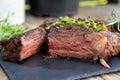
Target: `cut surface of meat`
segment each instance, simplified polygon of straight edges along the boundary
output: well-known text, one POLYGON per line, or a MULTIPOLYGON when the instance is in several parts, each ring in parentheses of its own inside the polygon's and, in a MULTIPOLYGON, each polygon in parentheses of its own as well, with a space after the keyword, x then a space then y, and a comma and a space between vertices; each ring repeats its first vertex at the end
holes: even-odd
POLYGON ((37 28, 32 30, 31 30, 23 34, 10 39, 7 43, 7 45, 5 47, 3 58, 5 60, 17 62, 21 61, 37 53, 41 47, 44 41, 44 40, 46 33, 45 29, 40 27, 37 28))
POLYGON ((72 25, 68 25, 58 29, 56 28, 51 29, 49 34, 48 35, 48 45, 49 49, 48 53, 53 56, 67 57, 83 59, 84 60, 94 60, 92 61, 100 60, 101 63, 104 67, 109 68, 109 66, 106 62, 110 57, 118 54, 118 52, 119 52, 117 47, 118 47, 117 43, 119 42, 119 39, 117 35, 109 31, 105 31, 97 32, 92 31, 89 29, 85 27, 72 25), (113 34, 113 36, 109 36, 111 35, 113 34))
POLYGON ((99 33, 96 33, 84 27, 78 26, 72 26, 68 25, 70 26, 66 26, 63 28, 60 29, 62 30, 50 30, 50 33, 48 35, 48 39, 49 53, 52 55, 57 56, 55 55, 65 57, 71 57, 83 59, 90 59, 94 57, 94 56, 98 56, 99 54, 104 52, 105 47, 107 40, 107 38, 103 35, 99 33))

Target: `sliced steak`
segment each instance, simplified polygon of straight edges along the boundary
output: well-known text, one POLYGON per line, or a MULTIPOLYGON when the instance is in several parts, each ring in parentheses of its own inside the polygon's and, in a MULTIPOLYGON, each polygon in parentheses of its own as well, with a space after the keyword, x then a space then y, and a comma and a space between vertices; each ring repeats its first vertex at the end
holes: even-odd
POLYGON ((5 47, 3 58, 5 60, 17 62, 21 61, 37 53, 41 48, 42 44, 43 44, 46 33, 46 32, 44 28, 38 27, 38 28, 31 30, 23 34, 10 39, 7 43, 5 47))
POLYGON ((117 36, 115 34, 108 31, 109 32, 96 32, 92 31, 89 29, 85 27, 80 26, 68 25, 69 26, 65 26, 62 28, 55 28, 51 29, 49 34, 48 35, 48 43, 49 51, 48 51, 50 55, 54 56, 67 57, 77 58, 85 60, 92 60, 97 61, 95 60, 100 60, 101 63, 104 67, 109 68, 109 65, 106 63, 107 59, 111 57, 112 56, 117 55, 119 51, 115 54, 114 53, 119 49, 115 50, 115 47, 119 46, 115 43, 120 42, 117 40, 119 40, 117 36), (114 34, 114 36, 108 36, 111 35, 114 34), (113 40, 114 39, 116 40, 113 40))

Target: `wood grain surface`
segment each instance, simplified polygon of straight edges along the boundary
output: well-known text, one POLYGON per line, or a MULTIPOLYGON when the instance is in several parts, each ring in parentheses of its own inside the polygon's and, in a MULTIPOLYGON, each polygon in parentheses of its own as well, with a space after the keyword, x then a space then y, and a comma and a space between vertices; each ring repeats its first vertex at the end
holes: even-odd
MULTIPOLYGON (((117 5, 112 5, 100 6, 86 7, 81 7, 78 9, 78 13, 73 17, 87 18, 85 17, 90 16, 91 18, 95 18, 100 19, 106 17, 108 17, 111 13, 114 8, 114 10, 117 15, 119 19, 120 17, 120 6, 119 4, 117 5)), ((42 24, 45 19, 49 17, 44 18, 46 17, 42 18, 44 17, 37 17, 30 15, 32 14, 27 13, 26 16, 26 21, 23 25, 30 28, 31 29, 32 29, 39 26, 41 24, 42 24)), ((99 75, 98 76, 94 76, 83 79, 76 79, 79 80, 120 80, 120 73, 119 71, 117 72, 111 73, 99 75)), ((6 75, 2 69, 1 67, 0 69, 0 80, 9 80, 6 75)))

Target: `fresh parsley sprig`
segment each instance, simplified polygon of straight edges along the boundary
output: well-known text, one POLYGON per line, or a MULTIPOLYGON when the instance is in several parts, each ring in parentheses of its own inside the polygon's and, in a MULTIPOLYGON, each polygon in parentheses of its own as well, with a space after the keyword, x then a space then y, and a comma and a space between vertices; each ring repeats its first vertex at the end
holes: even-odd
POLYGON ((27 31, 27 29, 20 26, 16 24, 17 25, 13 25, 9 24, 8 19, 8 17, 3 20, 0 20, 0 40, 8 40, 13 37, 17 35, 21 34, 27 31))

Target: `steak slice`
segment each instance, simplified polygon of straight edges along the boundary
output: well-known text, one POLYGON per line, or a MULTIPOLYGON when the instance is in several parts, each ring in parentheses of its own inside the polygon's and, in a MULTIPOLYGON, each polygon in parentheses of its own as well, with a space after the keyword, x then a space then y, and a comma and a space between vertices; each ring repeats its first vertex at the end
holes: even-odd
POLYGON ((41 48, 42 44, 43 44, 46 33, 45 29, 40 27, 39 27, 35 29, 33 29, 23 34, 10 39, 5 46, 3 57, 3 60, 11 61, 15 62, 19 62, 37 53, 41 48))
MULTIPOLYGON (((100 32, 96 32, 92 31, 89 29, 85 27, 72 25, 68 25, 63 27, 58 29, 59 28, 53 28, 51 29, 49 34, 48 35, 48 43, 49 51, 48 51, 50 55, 55 56, 65 57, 78 58, 84 60, 94 60, 92 61, 100 60, 101 63, 104 67, 109 68, 110 68, 108 64, 106 63, 107 59, 115 55, 111 55, 118 50, 115 51, 115 47, 117 46, 116 44, 118 41, 118 37, 116 36, 111 36, 107 35, 109 34, 111 35, 112 33, 108 31, 109 32, 104 33, 100 32), (114 41, 112 40, 113 38, 115 39, 114 41)), ((117 53, 118 55, 118 52, 117 53)))

